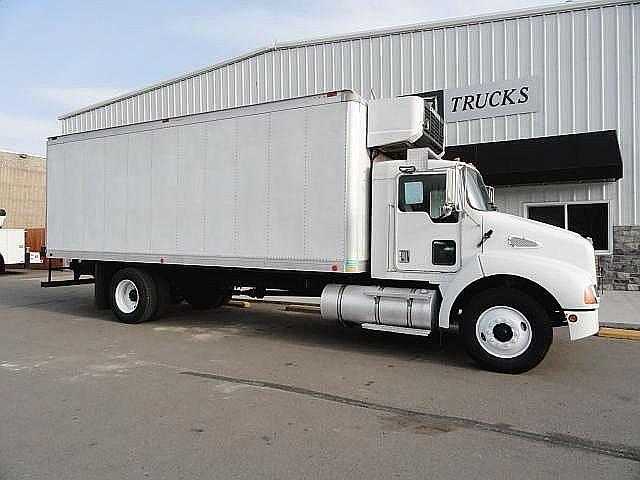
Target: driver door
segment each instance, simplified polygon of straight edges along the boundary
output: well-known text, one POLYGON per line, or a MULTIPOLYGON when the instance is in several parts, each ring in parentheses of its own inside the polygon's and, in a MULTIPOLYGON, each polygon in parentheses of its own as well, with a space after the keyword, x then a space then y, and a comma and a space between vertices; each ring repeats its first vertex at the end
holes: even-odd
POLYGON ((398 271, 417 272, 456 272, 460 265, 460 225, 459 212, 454 211, 447 215, 443 213, 446 191, 446 172, 434 172, 402 175, 398 177, 398 195, 396 211, 395 252, 395 266, 398 271))

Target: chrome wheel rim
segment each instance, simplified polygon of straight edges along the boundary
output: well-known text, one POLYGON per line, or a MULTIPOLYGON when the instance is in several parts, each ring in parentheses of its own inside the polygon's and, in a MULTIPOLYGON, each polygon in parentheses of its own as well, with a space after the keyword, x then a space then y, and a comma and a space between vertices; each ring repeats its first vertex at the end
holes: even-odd
POLYGON ((532 338, 532 332, 531 325, 526 316, 516 309, 506 306, 494 306, 484 311, 480 316, 476 324, 476 337, 478 342, 487 353, 498 358, 514 358, 522 354, 529 348, 532 338))
POLYGON ((128 279, 123 279, 117 284, 115 291, 115 299, 118 309, 122 312, 126 314, 132 313, 137 308, 139 300, 139 295, 138 290, 134 282, 128 279))

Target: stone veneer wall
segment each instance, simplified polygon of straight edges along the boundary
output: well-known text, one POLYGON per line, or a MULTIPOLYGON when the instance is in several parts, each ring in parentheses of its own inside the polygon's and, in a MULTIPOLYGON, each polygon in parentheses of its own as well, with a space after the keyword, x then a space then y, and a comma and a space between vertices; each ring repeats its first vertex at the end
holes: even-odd
POLYGON ((602 285, 603 289, 626 290, 640 291, 640 226, 613 226, 613 255, 600 256, 600 270, 602 285))

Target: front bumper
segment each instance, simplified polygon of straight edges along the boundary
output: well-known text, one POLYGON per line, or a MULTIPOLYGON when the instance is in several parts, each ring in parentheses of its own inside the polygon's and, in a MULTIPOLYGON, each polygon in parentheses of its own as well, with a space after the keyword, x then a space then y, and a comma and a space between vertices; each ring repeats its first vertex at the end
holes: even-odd
POLYGON ((596 334, 599 330, 598 309, 594 309, 592 310, 566 310, 564 311, 568 326, 569 326, 570 340, 576 340, 581 339, 596 334), (578 318, 574 321, 569 321, 569 315, 574 315, 578 318))

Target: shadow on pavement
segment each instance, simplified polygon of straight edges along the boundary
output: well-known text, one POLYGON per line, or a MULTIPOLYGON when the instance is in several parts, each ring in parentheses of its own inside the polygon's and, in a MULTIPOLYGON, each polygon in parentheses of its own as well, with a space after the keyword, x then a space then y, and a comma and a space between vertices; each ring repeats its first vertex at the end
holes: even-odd
MULTIPOLYGON (((149 329, 159 326, 192 329, 207 329, 240 336, 257 336, 306 346, 384 355, 404 360, 419 361, 468 367, 475 365, 466 355, 459 336, 451 333, 440 334, 436 333, 427 338, 415 336, 384 333, 342 326, 333 321, 323 320, 319 315, 285 311, 282 305, 256 303, 249 308, 227 306, 207 311, 195 311, 186 304, 172 305, 163 318, 145 324, 126 326, 138 332, 142 329, 149 329)), ((12 298, 10 304, 2 307, 29 309, 35 311, 48 312, 94 322, 116 322, 110 310, 95 310, 93 303, 92 286, 82 287, 63 287, 36 292, 19 299, 12 298)))

